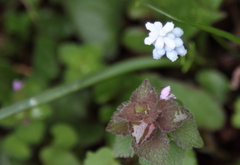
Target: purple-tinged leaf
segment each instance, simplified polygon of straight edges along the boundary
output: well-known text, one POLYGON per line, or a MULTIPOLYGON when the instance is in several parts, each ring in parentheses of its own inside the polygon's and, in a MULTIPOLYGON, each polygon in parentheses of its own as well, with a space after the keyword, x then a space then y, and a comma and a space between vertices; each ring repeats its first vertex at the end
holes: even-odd
POLYGON ((115 117, 113 116, 111 121, 109 122, 107 127, 106 130, 106 131, 114 133, 118 135, 127 136, 125 135, 130 135, 129 126, 129 122, 126 121, 120 118, 115 117))
POLYGON ((188 120, 192 116, 187 109, 185 109, 182 107, 181 107, 175 102, 171 100, 159 100, 158 103, 158 107, 162 112, 156 122, 158 127, 163 131, 166 132, 174 131, 177 128, 175 127, 179 127, 184 121, 188 120))
POLYGON ((125 103, 125 104, 118 107, 117 110, 118 108, 118 112, 117 114, 113 114, 117 117, 121 118, 127 121, 136 122, 142 120, 142 117, 138 115, 136 115, 136 109, 139 107, 137 103, 129 102, 127 103, 125 103))
POLYGON ((146 160, 151 162, 156 165, 164 165, 168 154, 169 146, 170 148, 169 141, 169 140, 166 133, 162 132, 161 132, 158 130, 157 129, 155 136, 150 140, 145 143, 139 147, 138 146, 135 142, 134 140, 133 142, 133 146, 135 153, 136 153, 141 157, 145 158, 146 160))
POLYGON ((129 157, 133 157, 134 153, 134 151, 131 145, 132 143, 132 137, 130 136, 124 136, 126 137, 116 135, 113 151, 114 151, 114 157, 122 157, 124 158, 129 157))
POLYGON ((188 149, 192 149, 193 147, 197 148, 201 148, 204 144, 203 145, 203 141, 197 129, 197 126, 193 118, 191 118, 183 123, 180 127, 176 128, 176 130, 172 132, 173 136, 174 139, 177 144, 183 148, 188 149))
POLYGON ((155 88, 153 88, 148 80, 146 80, 148 79, 144 80, 140 86, 136 89, 137 90, 133 92, 131 97, 130 100, 130 101, 135 102, 145 101, 146 102, 151 102, 156 103, 158 99, 158 94, 156 92, 155 88))
POLYGON ((170 142, 170 147, 167 159, 166 161, 166 165, 182 165, 183 163, 183 158, 184 160, 186 150, 180 147, 173 141, 170 142))
POLYGON ((149 124, 148 124, 143 121, 139 122, 137 122, 131 123, 130 127, 131 131, 131 134, 137 146, 141 146, 142 145, 146 142, 148 141, 155 135, 156 129, 157 128, 155 123, 149 124))

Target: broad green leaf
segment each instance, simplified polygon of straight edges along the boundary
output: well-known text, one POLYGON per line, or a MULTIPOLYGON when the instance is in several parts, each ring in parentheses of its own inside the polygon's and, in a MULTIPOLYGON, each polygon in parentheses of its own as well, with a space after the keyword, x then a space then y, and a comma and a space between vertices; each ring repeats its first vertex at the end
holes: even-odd
POLYGON ((81 78, 97 71, 103 68, 103 64, 101 60, 101 50, 99 46, 87 44, 83 45, 78 45, 74 43, 65 43, 61 45, 60 46, 58 50, 59 57, 62 63, 66 64, 66 69, 64 74, 64 78, 67 82, 75 80, 79 78, 81 78))
POLYGON ((198 82, 204 88, 211 94, 221 103, 225 102, 227 97, 227 92, 231 91, 230 90, 229 86, 229 82, 226 76, 225 76, 221 73, 215 70, 211 70, 205 69, 197 73, 196 78, 198 82))
POLYGON ((165 86, 171 86, 171 93, 172 93, 183 103, 183 107, 189 110, 193 115, 198 127, 210 130, 215 130, 220 129, 223 125, 225 120, 225 116, 223 111, 220 105, 216 102, 205 92, 196 88, 196 87, 190 85, 185 83, 174 80, 164 79, 166 78, 160 78, 156 76, 150 75, 143 75, 143 79, 147 77, 153 85, 153 86, 161 88, 165 86))
POLYGON ((3 25, 5 26, 5 31, 10 34, 18 36, 20 38, 25 40, 26 39, 30 36, 30 31, 29 29, 31 25, 31 21, 28 13, 26 12, 18 12, 15 10, 5 10, 8 12, 6 12, 4 17, 4 21, 3 25))
POLYGON ((33 63, 35 74, 40 77, 41 77, 42 81, 47 81, 51 79, 56 77, 58 74, 59 69, 56 61, 56 41, 55 41, 49 37, 44 35, 38 35, 35 40, 36 46, 35 44, 34 52, 33 63))
POLYGON ((53 108, 56 109, 52 118, 54 118, 58 120, 65 121, 69 123, 77 122, 78 123, 80 118, 81 119, 82 119, 86 117, 87 113, 87 109, 89 104, 91 100, 91 95, 89 90, 81 90, 81 91, 73 93, 57 100, 53 102, 53 108))
POLYGON ((13 134, 9 134, 11 135, 6 136, 3 141, 2 144, 2 148, 4 152, 13 157, 20 160, 25 160, 31 157, 31 152, 30 148, 25 142, 20 139, 15 135, 13 134))
POLYGON ((45 130, 45 124, 43 122, 39 121, 37 122, 30 122, 30 123, 26 125, 22 125, 17 128, 15 132, 15 134, 18 138, 27 143, 32 144, 39 144, 44 136, 45 130))
POLYGON ((119 88, 120 85, 122 87, 124 85, 122 80, 126 77, 124 76, 119 76, 99 83, 94 86, 93 91, 93 98, 98 104, 102 104, 114 99, 119 96, 119 95, 122 91, 122 88, 119 88))
POLYGON ((79 121, 79 126, 78 124, 77 129, 76 127, 79 136, 78 137, 78 141, 80 144, 80 145, 84 147, 95 144, 101 140, 102 139, 105 132, 105 128, 104 126, 99 124, 95 124, 83 122, 81 124, 79 121), (89 131, 90 130, 92 131, 89 131))
POLYGON ((132 140, 133 140, 131 136, 127 136, 123 137, 123 136, 116 135, 114 146, 114 157, 121 157, 125 158, 129 157, 133 157, 134 153, 134 151, 131 145, 132 144, 132 140))
POLYGON ((185 149, 192 149, 192 147, 199 148, 203 147, 203 141, 197 129, 197 126, 193 118, 184 122, 180 127, 176 128, 176 130, 172 132, 174 140, 178 145, 185 149))
MULTIPOLYGON (((148 7, 149 7, 156 11, 161 13, 166 16, 172 19, 182 23, 187 24, 205 31, 212 33, 230 40, 237 43, 238 44, 240 44, 240 38, 233 35, 229 33, 206 25, 201 23, 196 23, 201 21, 197 20, 199 21, 196 21, 197 17, 193 14, 189 14, 189 8, 185 9, 186 13, 187 12, 188 16, 192 17, 194 17, 190 19, 180 15, 179 13, 175 13, 165 8, 169 8, 166 6, 162 7, 163 3, 161 5, 155 0, 150 0, 145 3, 148 7)), ((205 14, 207 18, 208 17, 213 14, 214 15, 211 11, 207 12, 203 12, 199 14, 205 14)), ((175 12, 179 12, 179 6, 176 5, 178 4, 174 4, 178 7, 178 10, 175 10, 175 12)), ((185 4, 181 1, 175 1, 183 4, 185 4)), ((188 0, 189 3, 193 3, 195 1, 190 1, 188 0)), ((197 10, 200 7, 196 6, 198 4, 195 4, 197 10)), ((194 13, 194 8, 192 12, 194 13)), ((181 10, 183 10, 182 8, 181 10)), ((185 31, 186 33, 186 30, 185 31)))
POLYGON ((144 158, 143 157, 139 157, 139 161, 140 165, 157 165, 153 163, 149 161, 148 161, 144 158))
POLYGON ((145 52, 149 53, 152 52, 153 48, 153 46, 145 45, 143 41, 144 41, 144 37, 145 38, 148 36, 147 31, 142 29, 143 28, 131 27, 126 29, 125 29, 122 40, 123 44, 128 48, 133 51, 140 52, 145 52))
POLYGON ((54 138, 52 144, 52 145, 57 147, 59 148, 66 149, 70 149, 74 147, 77 144, 78 140, 77 132, 71 126, 67 124, 61 123, 56 123, 58 124, 54 124, 51 128, 51 134, 52 134, 54 138))
POLYGON ((40 156, 41 162, 45 165, 81 165, 81 164, 74 154, 71 153, 71 152, 63 150, 50 146, 43 148, 40 152, 40 156))
POLYGON ((85 159, 83 164, 86 165, 120 165, 120 163, 119 163, 114 159, 113 155, 112 150, 108 149, 110 148, 102 147, 104 148, 100 148, 97 152, 94 153, 90 151, 88 151, 85 159))
POLYGON ((100 121, 104 123, 108 123, 111 119, 111 117, 116 109, 116 107, 111 105, 104 105, 106 106, 101 106, 99 110, 98 111, 98 117, 100 121))
POLYGON ((235 111, 232 116, 231 121, 232 126, 237 127, 235 128, 240 128, 240 97, 238 97, 234 104, 234 107, 235 111))
POLYGON ((65 14, 58 12, 59 13, 53 12, 56 11, 49 8, 41 8, 39 12, 39 16, 41 17, 39 24, 40 24, 40 28, 39 31, 43 34, 48 36, 54 39, 60 39, 68 37, 73 33, 73 29, 72 24, 71 24, 69 19, 67 18, 65 14))
POLYGON ((133 144, 134 152, 140 157, 142 157, 151 162, 158 165, 162 165, 165 163, 168 153, 170 145, 169 144, 169 140, 166 133, 161 132, 158 130, 153 138, 139 147, 137 145, 133 140, 133 144))
POLYGON ((120 29, 122 21, 122 11, 126 0, 117 1, 107 0, 91 0, 93 1, 85 0, 70 0, 66 1, 62 1, 63 5, 76 27, 78 34, 79 38, 88 43, 96 43, 100 45, 104 48, 104 54, 110 55, 112 56, 116 52, 117 48, 117 41, 118 33, 120 29))
POLYGON ((198 163, 197 164, 197 159, 195 155, 194 150, 188 149, 186 151, 186 155, 183 161, 183 165, 197 165, 198 163))
POLYGON ((183 158, 184 160, 186 150, 178 146, 175 142, 171 141, 170 143, 170 147, 168 155, 166 162, 166 165, 187 165, 183 163, 183 158))
POLYGON ((213 9, 218 9, 223 1, 224 0, 200 0, 202 4, 209 8, 210 9, 215 10, 213 9))

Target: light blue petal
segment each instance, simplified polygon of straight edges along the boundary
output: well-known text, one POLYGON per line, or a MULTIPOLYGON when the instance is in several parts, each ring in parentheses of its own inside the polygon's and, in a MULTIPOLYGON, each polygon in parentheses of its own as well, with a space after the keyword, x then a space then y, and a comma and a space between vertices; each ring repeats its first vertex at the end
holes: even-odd
POLYGON ((177 53, 175 50, 170 51, 166 52, 166 56, 173 62, 178 58, 177 53))
POLYGON ((171 39, 175 39, 175 34, 174 34, 170 32, 168 33, 167 33, 166 37, 170 38, 171 39))
POLYGON ((182 46, 178 47, 175 49, 178 55, 179 54, 180 56, 184 56, 187 52, 188 51, 184 48, 183 44, 182 46))
POLYGON ((169 48, 166 44, 164 47, 165 51, 170 51, 175 50, 170 48, 169 48))
POLYGON ((175 38, 174 42, 175 40, 175 46, 178 47, 182 46, 183 44, 183 40, 180 38, 175 38))
POLYGON ((160 49, 157 49, 157 53, 159 56, 163 56, 165 53, 166 52, 164 48, 160 49))
MULTIPOLYGON (((165 53, 165 51, 163 55, 162 54, 158 54, 158 49, 154 49, 153 52, 153 58, 156 59, 160 59, 165 53)), ((160 48, 159 50, 161 50, 160 48)))
POLYGON ((155 43, 155 47, 158 49, 162 49, 164 45, 163 38, 162 37, 158 37, 155 43))
POLYGON ((174 39, 171 39, 167 37, 164 37, 163 39, 165 44, 170 48, 173 49, 175 48, 175 43, 174 39))
POLYGON ((178 27, 177 27, 173 29, 172 32, 176 37, 181 37, 183 34, 184 33, 182 29, 178 27))

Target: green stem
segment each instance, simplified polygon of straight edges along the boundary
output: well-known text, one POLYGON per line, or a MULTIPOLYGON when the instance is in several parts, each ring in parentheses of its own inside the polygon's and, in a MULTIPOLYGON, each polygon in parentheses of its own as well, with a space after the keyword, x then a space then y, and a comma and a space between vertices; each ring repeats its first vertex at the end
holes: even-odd
POLYGON ((174 62, 174 63, 167 59, 155 60, 151 58, 147 58, 143 57, 145 58, 140 58, 132 59, 121 62, 118 63, 110 67, 106 68, 106 69, 88 77, 75 81, 71 83, 55 87, 39 94, 30 98, 20 101, 7 107, 1 109, 0 112, 0 119, 2 119, 14 114, 33 107, 52 101, 71 93, 76 91, 90 86, 100 82, 107 79, 136 70, 149 68, 160 67, 178 67, 180 66, 179 62, 174 62))

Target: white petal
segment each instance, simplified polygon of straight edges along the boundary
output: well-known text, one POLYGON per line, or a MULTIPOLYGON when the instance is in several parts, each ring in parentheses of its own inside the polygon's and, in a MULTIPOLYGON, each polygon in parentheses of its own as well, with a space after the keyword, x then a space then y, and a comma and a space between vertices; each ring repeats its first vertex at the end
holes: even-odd
POLYGON ((173 29, 172 32, 172 34, 173 32, 176 37, 181 37, 183 34, 184 33, 182 29, 178 27, 177 27, 173 29))
POLYGON ((158 29, 156 30, 161 30, 162 28, 162 23, 158 21, 154 23, 154 26, 158 29))
POLYGON ((178 58, 177 53, 175 50, 170 51, 166 52, 166 56, 173 62, 178 58))
POLYGON ((148 36, 150 37, 146 37, 144 40, 144 43, 147 45, 151 45, 156 39, 158 37, 152 36, 148 36))
POLYGON ((163 28, 162 29, 167 33, 173 30, 174 26, 175 25, 171 22, 167 22, 163 28))
POLYGON ((175 48, 175 41, 174 40, 167 37, 164 37, 163 39, 165 44, 170 48, 173 49, 175 48))
POLYGON ((163 55, 159 54, 158 55, 158 51, 159 50, 155 49, 153 51, 153 58, 156 59, 160 59, 165 53, 163 55))
POLYGON ((158 37, 156 41, 155 46, 157 49, 162 49, 164 45, 164 42, 162 37, 158 37))
POLYGON ((161 29, 162 30, 158 31, 158 35, 162 37, 165 37, 167 33, 165 30, 161 29))
POLYGON ((157 32, 158 31, 154 25, 155 24, 153 24, 149 22, 148 21, 145 25, 147 30, 150 30, 152 32, 157 32))
POLYGON ((175 40, 175 46, 178 47, 182 46, 183 44, 183 40, 180 38, 175 38, 174 42, 175 40))
POLYGON ((166 37, 170 38, 171 39, 175 39, 175 35, 173 33, 169 32, 170 33, 167 33, 166 37))
POLYGON ((188 51, 184 48, 183 44, 182 46, 178 47, 175 49, 177 53, 178 54, 182 56, 184 56, 187 52, 188 51))

